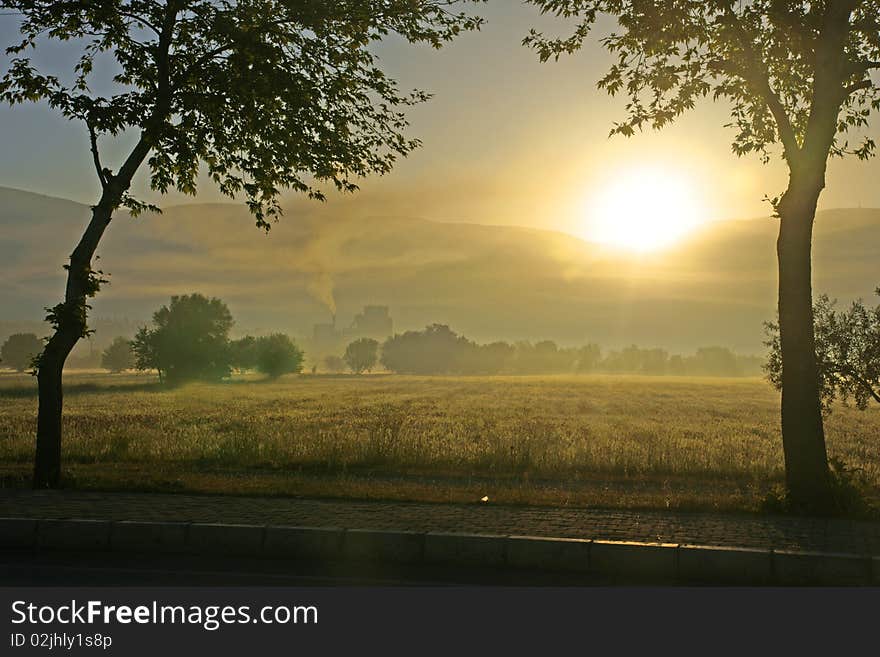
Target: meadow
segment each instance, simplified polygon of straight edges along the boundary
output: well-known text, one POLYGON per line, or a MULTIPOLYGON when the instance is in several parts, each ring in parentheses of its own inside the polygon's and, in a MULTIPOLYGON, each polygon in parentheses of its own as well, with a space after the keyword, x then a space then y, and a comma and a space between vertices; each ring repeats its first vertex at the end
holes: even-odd
MULTIPOLYGON (((269 382, 243 376, 221 384, 193 384, 173 389, 161 388, 153 375, 69 373, 66 377, 64 442, 65 486, 90 489, 193 491, 436 501, 548 504, 632 508, 757 511, 784 479, 778 415, 779 394, 761 379, 612 376, 421 377, 386 375, 348 376, 300 375, 269 382)), ((34 379, 26 375, 0 374, 0 480, 3 486, 27 486, 30 474, 37 401, 34 379)), ((828 453, 860 476, 870 497, 880 497, 880 407, 863 412, 841 405, 827 418, 828 453)))

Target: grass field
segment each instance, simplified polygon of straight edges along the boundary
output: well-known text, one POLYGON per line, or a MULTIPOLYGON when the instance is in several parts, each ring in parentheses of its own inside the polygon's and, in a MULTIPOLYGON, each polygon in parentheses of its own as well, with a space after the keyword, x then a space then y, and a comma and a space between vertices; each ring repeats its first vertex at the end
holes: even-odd
MULTIPOLYGON (((486 495, 491 503, 563 504, 606 507, 758 510, 769 491, 782 483, 783 466, 778 421, 778 394, 760 379, 712 379, 605 376, 501 377, 300 376, 269 383, 246 378, 217 385, 195 384, 172 390, 161 388, 150 375, 66 374, 64 457, 68 485, 83 488, 178 490, 477 502, 486 495)), ((28 485, 37 401, 34 381, 28 375, 0 375, 0 475, 4 486, 28 485)), ((880 408, 862 412, 840 406, 827 421, 829 453, 864 476, 870 498, 880 496, 880 408)))

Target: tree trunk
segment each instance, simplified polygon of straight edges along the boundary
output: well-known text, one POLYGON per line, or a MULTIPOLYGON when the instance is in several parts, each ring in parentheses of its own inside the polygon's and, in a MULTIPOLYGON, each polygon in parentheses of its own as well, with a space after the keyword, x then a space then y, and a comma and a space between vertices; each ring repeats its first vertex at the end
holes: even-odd
POLYGON ((805 176, 793 174, 787 191, 779 203, 780 230, 777 245, 779 272, 779 322, 782 363, 782 395, 781 416, 788 496, 793 507, 803 511, 826 512, 832 508, 833 502, 821 410, 817 361, 816 362, 811 280, 811 242, 817 202, 824 184, 824 175, 805 176))
POLYGON ((64 363, 79 339, 87 334, 87 299, 98 290, 91 267, 91 261, 99 242, 111 219, 114 203, 111 197, 120 195, 105 192, 101 202, 93 208, 91 219, 79 244, 71 255, 64 301, 51 310, 51 319, 56 329, 38 360, 37 373, 39 398, 33 488, 58 488, 61 480, 61 466, 62 410, 63 406, 62 379, 64 363))
POLYGON ((60 485, 61 467, 61 421, 63 401, 62 386, 62 374, 64 362, 78 339, 78 335, 73 330, 59 328, 48 343, 41 357, 38 373, 39 406, 33 484, 34 488, 56 488, 60 485))
MULTIPOLYGON (((153 141, 146 131, 142 131, 140 138, 115 176, 106 170, 101 172, 102 194, 99 203, 92 208, 92 216, 79 242, 70 257, 64 301, 50 310, 49 320, 56 329, 38 360, 37 372, 39 399, 33 488, 57 488, 61 481, 61 432, 63 403, 62 386, 62 374, 65 361, 79 339, 88 335, 87 320, 87 299, 97 292, 101 282, 91 267, 92 260, 102 237, 112 218, 113 212, 120 206, 136 172, 149 153, 153 141)), ((148 123, 157 123, 155 116, 148 123)), ((163 104, 162 111, 167 113, 167 107, 163 104)))

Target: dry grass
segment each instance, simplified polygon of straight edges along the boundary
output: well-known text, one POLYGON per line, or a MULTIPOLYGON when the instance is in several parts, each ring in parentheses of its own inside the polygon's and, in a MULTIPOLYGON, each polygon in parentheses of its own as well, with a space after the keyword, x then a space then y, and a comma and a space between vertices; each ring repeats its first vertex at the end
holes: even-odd
MULTIPOLYGON (((196 384, 173 390, 160 389, 150 376, 76 374, 67 376, 64 453, 71 484, 83 487, 160 489, 473 501, 485 494, 497 501, 637 507, 755 509, 770 487, 782 481, 782 455, 778 424, 778 395, 762 380, 591 376, 517 377, 292 377, 269 383, 245 379, 219 385, 196 384)), ((0 375, 0 470, 7 485, 26 480, 31 458, 36 402, 33 379, 25 376, 0 375)), ((830 455, 863 472, 873 492, 880 491, 880 408, 863 412, 839 407, 826 423, 830 455)))

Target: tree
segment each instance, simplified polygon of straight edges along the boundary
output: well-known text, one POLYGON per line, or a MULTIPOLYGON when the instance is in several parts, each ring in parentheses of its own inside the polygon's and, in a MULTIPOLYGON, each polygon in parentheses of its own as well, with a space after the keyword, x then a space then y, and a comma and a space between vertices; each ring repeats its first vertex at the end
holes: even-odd
POLYGON ((21 373, 31 366, 33 359, 40 353, 43 348, 43 343, 34 333, 17 333, 9 336, 0 349, 0 363, 21 373))
POLYGON ((133 368, 135 364, 135 358, 131 341, 121 336, 114 339, 101 355, 101 367, 114 373, 118 373, 133 368))
POLYGON ((138 370, 157 369, 162 381, 173 385, 192 380, 217 381, 229 375, 231 358, 228 335, 234 321, 226 305, 217 298, 209 299, 199 294, 172 296, 170 305, 162 307, 153 314, 154 329, 143 327, 138 331, 132 344, 138 370))
POLYGON ((601 360, 601 350, 598 344, 590 343, 579 348, 577 352, 575 368, 576 372, 581 373, 591 372, 597 368, 601 360))
MULTIPOLYGON (((817 358, 822 405, 825 414, 830 413, 834 400, 839 399, 845 402, 854 401, 858 408, 864 410, 872 400, 880 404, 880 306, 867 309, 861 300, 855 301, 847 311, 836 311, 834 302, 826 295, 821 295, 814 304, 814 314, 817 358)), ((768 340, 765 344, 770 348, 765 370, 771 383, 780 390, 782 384, 781 348, 778 323, 766 323, 768 340)))
POLYGON ((237 340, 230 341, 230 353, 231 365, 240 372, 243 372, 255 369, 257 365, 258 350, 257 349, 257 339, 249 335, 237 340))
POLYGON ((707 96, 730 102, 732 125, 737 130, 732 149, 739 155, 756 152, 767 162, 772 147, 779 144, 790 174, 787 190, 772 201, 778 219, 779 311, 782 404, 781 415, 788 498, 793 507, 823 511, 834 506, 820 406, 819 375, 815 355, 811 282, 811 241, 817 201, 825 185, 827 159, 851 153, 863 159, 873 155, 875 144, 869 137, 852 146, 846 134, 867 125, 872 110, 880 108, 880 90, 870 76, 880 65, 880 3, 876 0, 795 1, 671 0, 648 2, 616 0, 528 0, 545 12, 578 21, 570 37, 547 37, 533 30, 523 43, 536 49, 542 62, 580 49, 601 15, 616 18, 620 28, 601 40, 616 61, 598 84, 611 94, 624 93, 629 97, 626 119, 615 125, 611 133, 628 136, 645 127, 662 128, 707 96))
POLYGON ((370 371, 377 364, 379 343, 375 340, 370 338, 361 338, 349 344, 346 349, 343 359, 352 371, 357 374, 361 374, 366 371, 370 371))
POLYGON ((717 346, 699 348, 688 363, 693 374, 712 376, 739 376, 742 372, 737 355, 728 348, 717 346))
POLYGON ((162 194, 172 188, 195 195, 201 169, 229 197, 243 196, 258 226, 267 229, 280 214, 279 193, 288 188, 320 200, 326 183, 342 191, 355 191, 357 177, 389 172, 397 157, 406 155, 419 144, 402 135, 407 123, 402 110, 429 97, 420 90, 404 95, 379 67, 370 45, 393 32, 411 43, 422 42, 438 48, 464 30, 478 29, 481 19, 452 11, 450 5, 471 0, 351 0, 346 2, 257 0, 120 0, 114 3, 35 0, 2 0, 0 8, 19 14, 22 39, 8 48, 9 65, 0 83, 0 100, 11 104, 43 101, 67 119, 84 122, 100 192, 85 230, 69 259, 64 300, 48 310, 47 319, 54 330, 37 362, 39 398, 34 487, 57 487, 61 472, 62 371, 66 359, 79 339, 88 335, 87 302, 105 281, 102 271, 93 269, 94 254, 117 209, 126 207, 132 215, 154 208, 128 193, 133 179, 146 163, 151 188, 162 194), (69 75, 41 72, 28 55, 55 40, 81 45, 69 75), (105 155, 127 148, 116 168, 108 165, 105 155), (97 73, 109 71, 112 80, 96 80, 97 73), (91 91, 102 86, 112 90, 106 96, 91 91))
POLYGON ((439 374, 450 374, 460 371, 461 364, 466 357, 470 341, 454 332, 447 325, 431 324, 422 331, 410 331, 390 337, 383 343, 381 361, 388 371, 399 373, 432 375, 439 374))
POLYGON ((326 370, 332 373, 342 373, 346 368, 346 363, 343 358, 335 355, 329 355, 324 358, 323 364, 326 370))
POLYGON ((287 335, 279 333, 258 338, 256 342, 256 368, 270 378, 275 379, 285 374, 301 372, 304 358, 304 354, 292 341, 287 335))
POLYGON ((461 373, 472 374, 497 374, 508 368, 515 355, 515 347, 503 341, 497 341, 489 344, 480 345, 470 342, 462 343, 462 350, 457 360, 458 368, 461 373))

